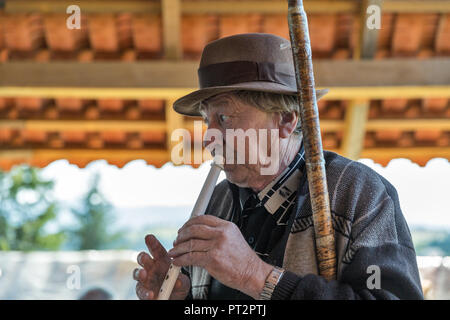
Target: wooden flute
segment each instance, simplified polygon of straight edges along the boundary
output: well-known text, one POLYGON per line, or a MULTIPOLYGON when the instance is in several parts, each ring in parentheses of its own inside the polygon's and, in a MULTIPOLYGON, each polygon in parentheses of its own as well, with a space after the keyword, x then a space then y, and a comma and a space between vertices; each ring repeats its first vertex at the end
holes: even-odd
MULTIPOLYGON (((206 179, 195 204, 190 217, 191 218, 204 214, 212 195, 222 168, 222 167, 214 162, 211 164, 211 168, 206 179)), ((169 267, 168 271, 160 289, 157 299, 160 300, 167 300, 169 299, 175 285, 177 279, 181 271, 181 267, 175 266, 172 263, 169 267)))

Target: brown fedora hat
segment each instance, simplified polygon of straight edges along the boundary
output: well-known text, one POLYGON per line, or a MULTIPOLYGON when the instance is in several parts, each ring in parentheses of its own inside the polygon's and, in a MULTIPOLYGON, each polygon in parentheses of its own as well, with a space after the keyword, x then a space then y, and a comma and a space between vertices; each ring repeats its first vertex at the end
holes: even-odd
MULTIPOLYGON (((198 71, 199 85, 200 89, 180 98, 174 102, 173 109, 179 113, 191 116, 200 116, 199 110, 200 102, 220 93, 241 90, 259 91, 291 95, 297 95, 297 88, 291 47, 289 41, 276 35, 261 33, 247 33, 222 38, 209 43, 203 50, 198 71)), ((316 96, 318 100, 329 91, 325 89, 316 91, 316 96)))

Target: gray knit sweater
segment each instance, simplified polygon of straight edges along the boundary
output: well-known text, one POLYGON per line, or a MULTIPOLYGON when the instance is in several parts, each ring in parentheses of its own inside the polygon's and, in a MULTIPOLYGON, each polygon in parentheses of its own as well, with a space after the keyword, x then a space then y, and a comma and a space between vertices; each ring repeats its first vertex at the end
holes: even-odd
MULTIPOLYGON (((331 152, 325 151, 326 170, 332 217, 335 234, 338 263, 336 281, 327 281, 318 275, 315 252, 314 235, 311 206, 306 175, 302 177, 299 187, 296 206, 290 220, 282 268, 287 270, 273 292, 272 299, 423 299, 415 252, 408 227, 401 211, 396 190, 390 183, 374 171, 363 164, 347 159, 331 152), (380 289, 374 288, 375 267, 380 271, 380 289)), ((206 212, 227 220, 231 217, 233 205, 233 198, 228 182, 225 180, 217 185, 206 212)), ((194 299, 206 299, 211 277, 205 269, 198 267, 190 267, 186 269, 191 279, 191 294, 194 299)))

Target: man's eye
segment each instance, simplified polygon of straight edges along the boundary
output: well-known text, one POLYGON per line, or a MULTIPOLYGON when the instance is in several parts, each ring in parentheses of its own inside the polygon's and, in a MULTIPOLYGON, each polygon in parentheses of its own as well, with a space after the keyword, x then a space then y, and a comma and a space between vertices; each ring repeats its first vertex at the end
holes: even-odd
POLYGON ((220 117, 219 118, 220 122, 224 122, 228 120, 229 118, 230 117, 222 114, 218 116, 220 117))

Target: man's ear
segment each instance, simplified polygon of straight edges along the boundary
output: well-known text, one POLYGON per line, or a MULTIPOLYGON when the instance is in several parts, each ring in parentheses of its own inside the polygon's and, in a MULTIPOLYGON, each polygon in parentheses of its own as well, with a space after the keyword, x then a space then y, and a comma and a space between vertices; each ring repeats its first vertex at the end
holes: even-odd
POLYGON ((279 130, 280 138, 288 138, 294 131, 297 125, 298 119, 298 115, 294 112, 282 112, 284 113, 279 113, 279 130))

